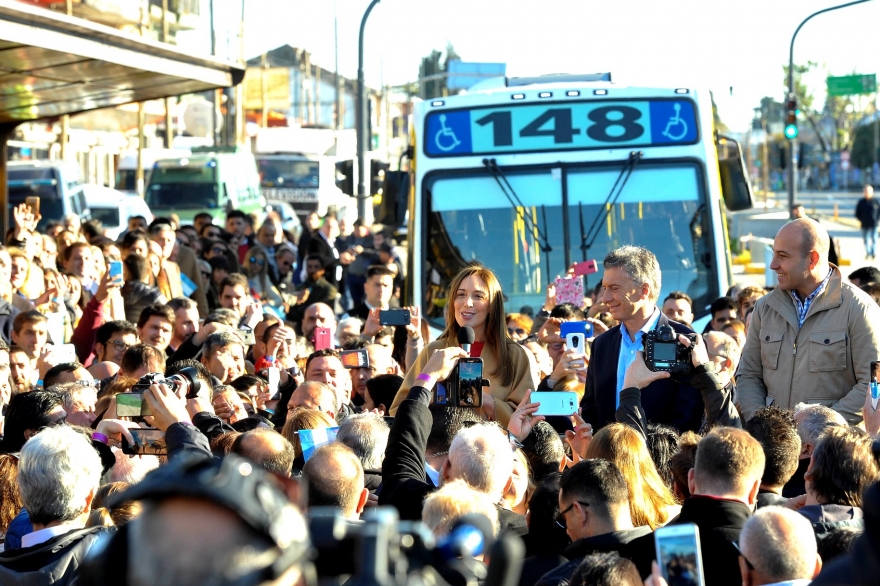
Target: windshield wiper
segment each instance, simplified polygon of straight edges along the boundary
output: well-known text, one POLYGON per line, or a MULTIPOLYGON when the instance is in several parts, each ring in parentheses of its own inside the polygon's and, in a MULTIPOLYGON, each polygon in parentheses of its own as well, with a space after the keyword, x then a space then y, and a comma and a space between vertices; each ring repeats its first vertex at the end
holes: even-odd
POLYGON ((595 217, 588 231, 584 234, 583 225, 582 207, 579 202, 579 207, 581 238, 581 248, 584 262, 587 260, 588 252, 601 232, 603 223, 620 196, 629 178, 643 156, 643 151, 632 151, 621 170, 608 195, 605 201, 595 217))
MULTIPOLYGON (((545 256, 545 261, 548 278, 550 274, 550 263, 549 254, 553 250, 546 235, 546 230, 542 231, 532 219, 529 215, 524 212, 526 206, 522 202, 509 182, 506 176, 497 164, 495 159, 483 159, 482 163, 487 169, 500 188, 509 202, 517 211, 517 215, 523 218, 529 231, 538 235, 538 243, 541 250, 545 256)), ((546 210, 542 204, 542 213, 544 217, 545 229, 546 227, 546 210)))

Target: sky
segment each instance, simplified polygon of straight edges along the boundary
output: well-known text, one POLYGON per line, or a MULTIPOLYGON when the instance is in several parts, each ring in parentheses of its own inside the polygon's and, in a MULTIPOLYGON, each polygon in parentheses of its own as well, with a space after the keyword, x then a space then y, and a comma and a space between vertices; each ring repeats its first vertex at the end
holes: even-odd
MULTIPOLYGON (((610 71, 614 82, 631 85, 708 88, 713 92, 722 120, 734 131, 745 131, 762 96, 785 100, 783 64, 787 64, 790 39, 799 22, 814 12, 837 4, 827 0, 603 0, 381 0, 368 19, 365 40, 365 75, 368 86, 395 85, 417 80, 421 59, 450 42, 465 62, 506 62, 508 76, 528 76, 552 73, 586 73, 610 71)), ((334 42, 334 14, 338 24, 338 55, 340 74, 356 78, 358 27, 369 0, 245 0, 245 55, 249 58, 286 43, 312 52, 312 62, 332 71, 336 54, 334 42)), ((795 63, 818 62, 819 69, 804 80, 814 89, 818 107, 823 102, 826 76, 880 72, 880 53, 877 32, 880 21, 880 0, 875 0, 818 16, 802 27, 795 44, 795 63)))

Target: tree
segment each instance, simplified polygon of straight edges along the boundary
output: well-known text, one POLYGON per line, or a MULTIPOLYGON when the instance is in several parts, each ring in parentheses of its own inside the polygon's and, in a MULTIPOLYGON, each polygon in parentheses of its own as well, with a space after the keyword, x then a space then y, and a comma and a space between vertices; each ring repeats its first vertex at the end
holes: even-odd
POLYGON ((442 97, 448 95, 447 80, 446 76, 449 70, 449 65, 450 61, 461 60, 451 43, 448 43, 444 52, 433 50, 430 55, 422 59, 420 74, 420 96, 424 99, 428 99, 442 97))
POLYGON ((877 125, 880 125, 880 121, 875 120, 874 122, 860 125, 855 132, 851 153, 851 162, 857 168, 866 168, 873 165, 875 158, 875 146, 874 140, 877 125))

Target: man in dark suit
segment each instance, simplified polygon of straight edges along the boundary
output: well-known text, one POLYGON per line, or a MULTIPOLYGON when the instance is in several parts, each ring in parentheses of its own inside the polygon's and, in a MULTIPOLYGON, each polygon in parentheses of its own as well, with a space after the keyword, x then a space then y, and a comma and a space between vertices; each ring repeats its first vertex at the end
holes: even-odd
POLYGON ((336 241, 340 234, 338 222, 335 216, 327 215, 324 219, 321 228, 312 235, 308 245, 307 256, 319 255, 324 259, 325 277, 330 284, 338 291, 342 274, 342 265, 340 261, 340 252, 336 247, 336 241))
MULTIPOLYGON (((593 341, 582 406, 583 419, 597 430, 609 423, 614 423, 625 371, 637 357, 636 352, 643 349, 642 339, 646 332, 668 325, 681 334, 694 333, 691 329, 668 319, 656 305, 661 286, 660 266, 654 254, 645 248, 633 246, 624 246, 609 253, 604 260, 601 300, 619 325, 600 335, 593 341)), ((680 431, 699 430, 704 409, 701 392, 675 377, 653 382, 641 391, 642 404, 649 421, 671 425, 680 431)))

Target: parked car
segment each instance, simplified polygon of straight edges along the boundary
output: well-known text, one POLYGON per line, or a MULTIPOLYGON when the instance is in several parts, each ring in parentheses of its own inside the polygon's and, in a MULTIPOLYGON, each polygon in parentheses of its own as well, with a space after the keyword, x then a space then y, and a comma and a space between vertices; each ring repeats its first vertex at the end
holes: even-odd
POLYGON ((79 216, 85 220, 89 218, 89 210, 83 192, 83 186, 79 166, 73 162, 52 160, 9 162, 7 167, 8 179, 8 226, 14 226, 12 212, 14 207, 25 202, 27 197, 40 197, 40 219, 38 230, 43 230, 47 222, 53 220, 58 221, 70 213, 79 216))
POLYGON ((100 220, 103 224, 105 234, 110 238, 116 240, 127 228, 129 217, 144 216, 148 224, 154 219, 149 207, 141 197, 134 195, 129 195, 118 190, 99 185, 85 184, 83 190, 87 202, 91 211, 91 218, 100 220))
POLYGON ((292 234, 294 238, 294 243, 298 242, 303 229, 301 221, 291 204, 287 202, 278 200, 268 200, 267 205, 267 210, 273 211, 279 214, 283 230, 292 234))

